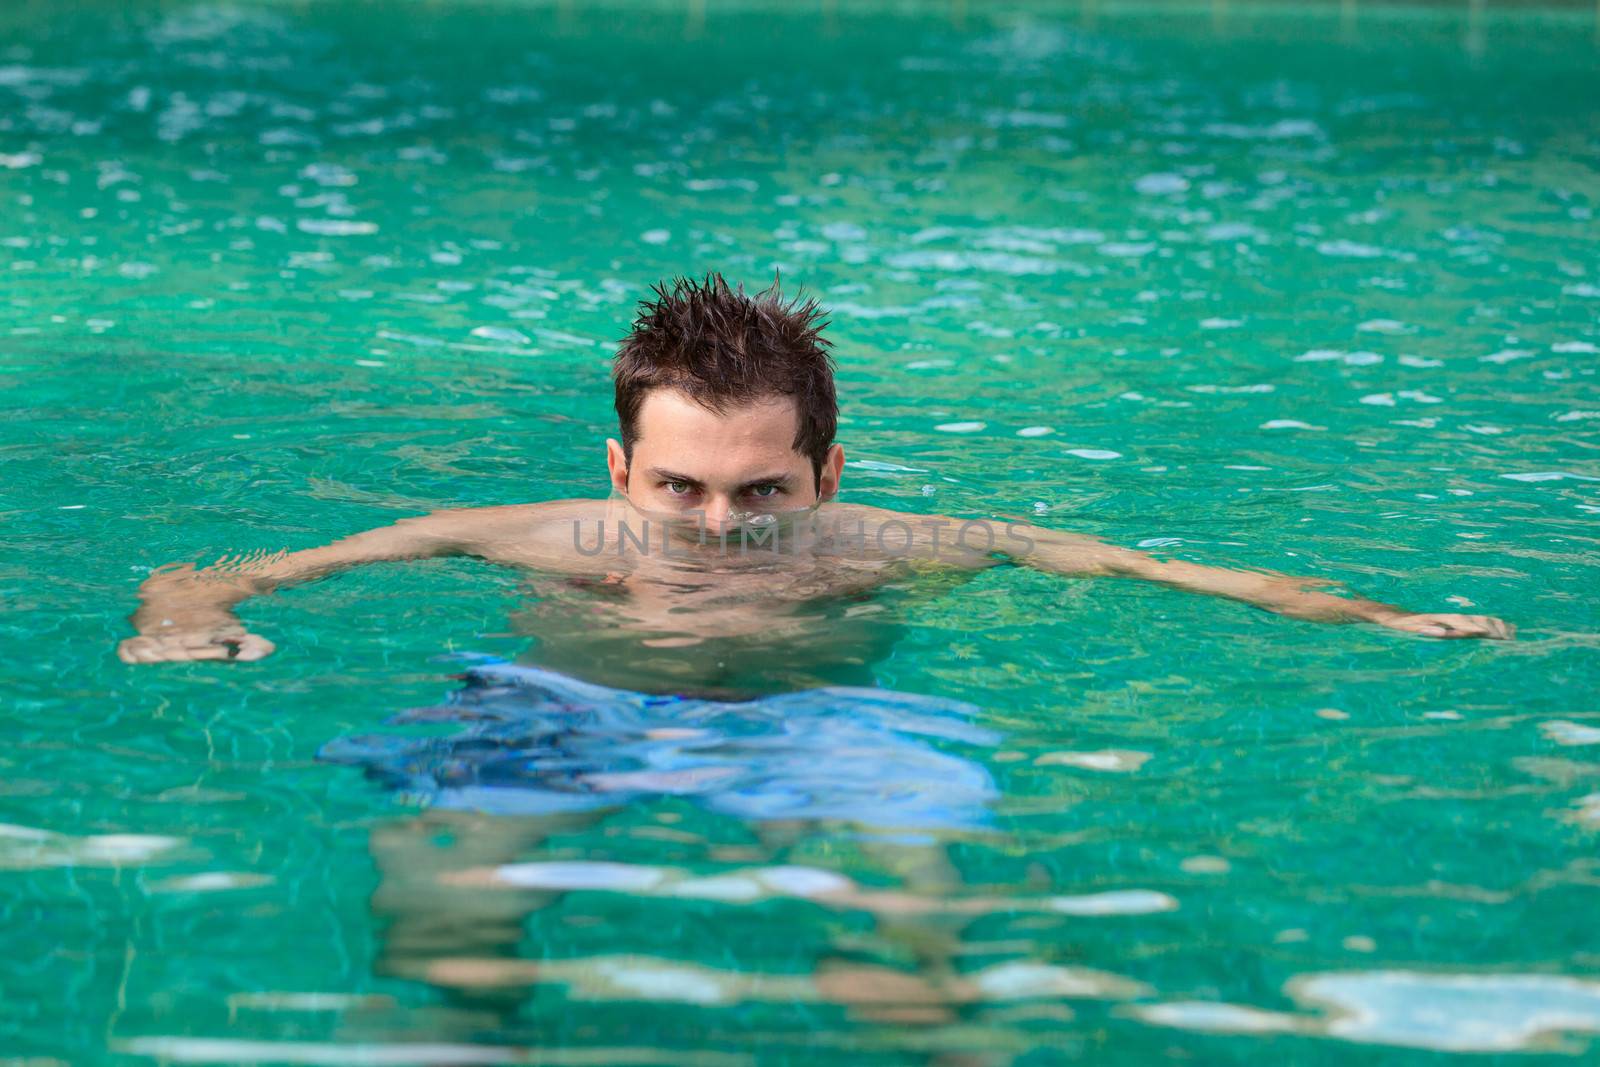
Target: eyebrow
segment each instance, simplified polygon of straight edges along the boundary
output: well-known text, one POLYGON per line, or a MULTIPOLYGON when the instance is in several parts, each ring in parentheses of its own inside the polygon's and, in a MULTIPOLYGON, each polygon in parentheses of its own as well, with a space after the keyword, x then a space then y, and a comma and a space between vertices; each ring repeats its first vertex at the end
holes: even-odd
POLYGON ((646 472, 649 476, 660 481, 675 482, 680 482, 696 486, 703 485, 698 479, 658 467, 652 467, 646 472))
MULTIPOLYGON (((792 480, 788 474, 779 473, 749 480, 740 484, 739 489, 744 490, 759 486, 771 485, 784 489, 792 488, 792 480)), ((658 467, 652 467, 647 472, 649 476, 660 481, 679 482, 702 488, 704 483, 693 477, 658 467)))

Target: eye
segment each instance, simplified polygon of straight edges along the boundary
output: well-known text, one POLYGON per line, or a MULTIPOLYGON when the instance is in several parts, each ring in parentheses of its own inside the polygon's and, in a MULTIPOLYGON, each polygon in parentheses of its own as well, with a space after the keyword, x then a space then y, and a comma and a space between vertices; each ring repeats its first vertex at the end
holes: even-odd
POLYGON ((763 485, 752 487, 749 491, 749 495, 757 499, 771 499, 779 495, 781 491, 779 487, 775 485, 763 485))
POLYGON ((664 489, 671 495, 683 496, 688 495, 692 492, 692 487, 689 483, 681 481, 669 481, 662 483, 664 489))

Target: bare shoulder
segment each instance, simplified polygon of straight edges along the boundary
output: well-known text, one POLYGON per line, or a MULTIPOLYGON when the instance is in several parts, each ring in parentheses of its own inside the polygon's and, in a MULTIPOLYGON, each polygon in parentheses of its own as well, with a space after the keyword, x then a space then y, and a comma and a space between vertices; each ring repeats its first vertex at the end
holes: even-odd
POLYGON ((820 513, 826 520, 838 523, 863 524, 868 531, 885 528, 908 529, 916 543, 936 544, 950 541, 965 530, 967 539, 975 543, 986 541, 991 534, 997 544, 1005 540, 1007 528, 1034 529, 1022 521, 1006 517, 982 517, 904 512, 861 504, 831 503, 820 513))
MULTIPOLYGON (((1099 574, 1131 569, 1147 556, 1108 544, 1095 537, 1037 526, 1020 516, 975 517, 908 513, 857 504, 830 505, 832 527, 846 534, 855 533, 855 543, 865 541, 867 548, 891 555, 926 557, 957 566, 988 566, 1002 560, 1073 574, 1099 574)), ((851 538, 842 535, 840 541, 848 543, 851 538)))
POLYGON ((575 528, 604 518, 610 505, 606 499, 568 499, 524 504, 442 510, 402 522, 416 524, 434 536, 449 540, 463 552, 501 563, 564 570, 577 558, 572 549, 575 528))
POLYGON ((828 540, 842 546, 851 546, 867 557, 909 557, 965 568, 992 566, 1000 557, 1015 553, 1022 543, 1014 534, 1019 525, 1004 519, 989 519, 905 512, 859 504, 831 503, 819 513, 820 529, 828 540))
POLYGON ((847 521, 872 521, 877 522, 889 517, 903 517, 900 513, 881 508, 861 504, 830 501, 818 508, 818 517, 847 521))
POLYGON ((519 504, 437 510, 426 515, 400 521, 404 523, 430 526, 440 531, 465 532, 499 532, 549 527, 566 521, 599 517, 605 514, 607 501, 603 499, 568 499, 519 504))

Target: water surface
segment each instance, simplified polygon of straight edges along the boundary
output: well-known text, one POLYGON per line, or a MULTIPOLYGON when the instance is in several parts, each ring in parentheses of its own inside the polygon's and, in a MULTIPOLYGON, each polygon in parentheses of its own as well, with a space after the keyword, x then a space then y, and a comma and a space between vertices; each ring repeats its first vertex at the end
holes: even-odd
POLYGON ((1591 1052, 1600 1021, 1600 639, 1600 388, 1600 82, 1589 7, 1487 14, 1471 26, 1456 8, 1183 6, 345 3, 12 5, 0 18, 0 317, 4 775, 0 775, 3 1043, 9 1055, 73 1064, 171 1062, 682 1064, 1107 1062, 1484 1063, 1591 1052), (1408 607, 1498 613, 1522 628, 1516 644, 1432 642, 1360 627, 1324 627, 1131 583, 1063 581, 1006 567, 904 605, 879 684, 971 705, 975 744, 935 739, 994 783, 986 822, 888 840, 843 826, 749 820, 663 793, 594 819, 534 820, 433 810, 317 753, 335 738, 377 731, 395 713, 445 700, 464 651, 515 660, 527 647, 518 614, 539 610, 519 576, 461 559, 372 568, 249 604, 243 616, 280 649, 261 664, 128 668, 112 656, 142 576, 163 562, 306 546, 424 510, 601 493, 609 351, 656 278, 710 268, 759 287, 778 272, 830 305, 840 368, 847 499, 919 512, 1027 518, 1188 559, 1327 577, 1408 607))

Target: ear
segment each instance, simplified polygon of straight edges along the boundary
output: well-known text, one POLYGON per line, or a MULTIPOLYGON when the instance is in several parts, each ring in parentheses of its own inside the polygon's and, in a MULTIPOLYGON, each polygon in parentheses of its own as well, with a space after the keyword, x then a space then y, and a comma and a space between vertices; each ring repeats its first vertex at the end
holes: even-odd
POLYGON ((845 457, 844 451, 840 445, 834 444, 830 448, 822 466, 818 495, 819 503, 832 499, 837 493, 839 489, 845 457))
POLYGON ((626 494, 628 489, 628 482, 629 478, 627 457, 620 442, 614 439, 607 439, 607 462, 612 488, 619 493, 626 494))

